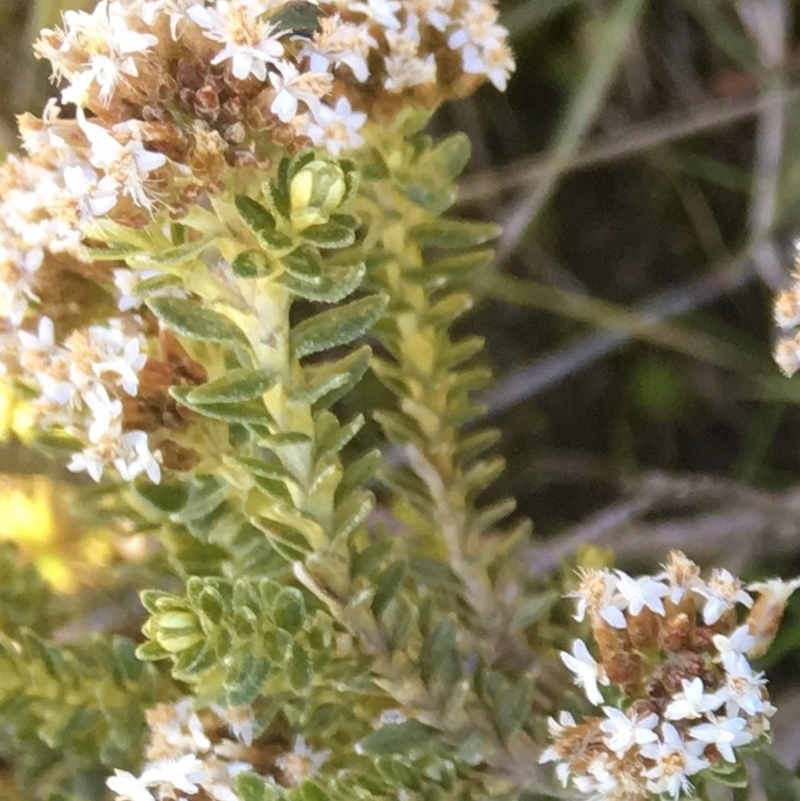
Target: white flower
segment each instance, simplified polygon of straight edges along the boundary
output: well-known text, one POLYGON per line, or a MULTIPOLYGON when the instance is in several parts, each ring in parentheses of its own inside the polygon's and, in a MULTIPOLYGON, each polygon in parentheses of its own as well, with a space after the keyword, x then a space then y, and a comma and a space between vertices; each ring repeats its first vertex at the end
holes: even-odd
POLYGON ((184 793, 193 794, 198 792, 198 783, 204 782, 209 776, 203 762, 193 754, 186 754, 177 760, 169 759, 163 760, 153 763, 143 771, 141 778, 142 782, 150 785, 163 784, 172 785, 168 789, 174 789, 184 793))
POLYGON ((762 712, 765 707, 765 703, 762 691, 766 684, 763 672, 755 673, 746 657, 741 653, 727 652, 722 656, 722 662, 726 672, 726 684, 720 691, 721 697, 728 703, 732 702, 741 710, 752 716, 762 712))
POLYGON ((652 712, 641 717, 631 717, 624 712, 611 706, 602 706, 606 718, 600 725, 600 729, 605 733, 604 744, 620 758, 634 745, 642 745, 658 740, 657 734, 653 730, 659 721, 659 716, 652 712))
POLYGON ((236 3, 218 0, 215 7, 195 6, 188 9, 187 14, 197 25, 204 29, 204 36, 225 46, 214 57, 211 63, 216 65, 227 61, 231 61, 231 73, 237 80, 245 80, 251 76, 262 82, 267 79, 268 66, 277 67, 282 61, 284 48, 279 39, 284 33, 261 20, 256 9, 236 3))
POLYGON ((144 301, 135 294, 135 288, 140 282, 162 274, 157 270, 148 270, 136 271, 124 268, 114 270, 113 281, 118 293, 117 305, 118 309, 123 312, 139 308, 144 301))
POLYGON ((55 333, 54 324, 51 318, 44 316, 40 319, 35 335, 21 329, 18 333, 20 343, 24 349, 32 354, 41 355, 50 354, 55 347, 55 333))
POLYGON ((145 785, 141 779, 126 771, 115 769, 113 776, 106 779, 106 784, 109 789, 116 794, 120 801, 155 801, 154 796, 147 790, 145 785))
POLYGON ((129 196, 136 205, 149 209, 154 205, 144 184, 149 173, 162 167, 168 161, 164 154, 148 151, 136 137, 136 130, 129 125, 122 123, 114 127, 113 132, 130 137, 124 146, 106 128, 88 121, 79 107, 76 117, 79 126, 85 135, 91 146, 89 160, 93 167, 102 171, 114 181, 105 185, 105 191, 115 190, 115 199, 119 193, 129 196))
POLYGON ((720 655, 717 660, 724 658, 726 654, 745 654, 755 645, 756 640, 750 633, 749 628, 746 624, 742 624, 732 633, 730 637, 720 634, 713 635, 712 640, 720 655))
POLYGON ((43 372, 37 372, 36 377, 40 387, 40 396, 45 402, 49 402, 57 406, 67 406, 73 399, 75 392, 75 386, 71 381, 61 380, 43 372))
POLYGON ((293 745, 292 750, 278 757, 275 761, 275 765, 284 773, 285 777, 293 787, 298 785, 305 779, 317 773, 330 754, 330 750, 315 751, 310 748, 302 736, 297 736, 293 745))
POLYGON ((385 61, 386 77, 384 81, 384 88, 391 92, 400 92, 405 89, 420 85, 436 83, 437 71, 435 56, 431 53, 424 57, 420 57, 419 46, 421 39, 419 28, 419 19, 416 15, 410 14, 403 29, 396 31, 387 31, 386 36, 390 49, 385 61))
POLYGON ((604 700, 598 688, 598 683, 608 686, 608 679, 603 669, 594 659, 589 652, 585 643, 577 638, 573 643, 572 654, 565 652, 560 652, 560 657, 567 668, 575 674, 574 682, 578 686, 583 688, 589 701, 596 705, 602 704, 604 700))
POLYGON ((337 13, 330 17, 323 17, 320 21, 320 30, 315 33, 311 41, 303 43, 299 56, 309 59, 309 71, 317 73, 325 73, 340 64, 347 66, 359 82, 365 82, 369 77, 368 57, 370 49, 378 47, 377 41, 361 26, 344 22, 337 13))
POLYGON ((320 97, 326 93, 330 87, 331 79, 327 74, 320 74, 302 73, 293 65, 287 62, 280 66, 278 72, 271 72, 269 76, 270 82, 277 93, 270 107, 270 111, 274 114, 283 122, 290 122, 297 114, 299 101, 303 102, 314 113, 319 112, 320 102, 320 97))
POLYGON ((714 715, 709 715, 709 722, 692 727, 689 732, 692 738, 703 743, 715 745, 719 753, 727 762, 732 763, 737 761, 732 748, 750 743, 753 739, 753 734, 744 730, 747 722, 742 718, 737 717, 731 718, 719 718, 714 715))
POLYGON ((642 756, 657 763, 644 774, 648 781, 648 791, 654 794, 667 794, 676 800, 682 793, 689 796, 693 788, 687 778, 711 766, 709 760, 700 757, 706 745, 700 742, 685 743, 673 724, 665 723, 661 726, 662 740, 644 745, 641 749, 642 756))
POLYGON ((703 682, 698 676, 691 680, 681 679, 682 689, 668 705, 663 716, 669 720, 689 720, 696 719, 718 709, 725 700, 716 693, 706 693, 703 682))
POLYGON ((639 615, 645 607, 662 617, 666 613, 661 599, 669 594, 669 590, 665 585, 649 576, 643 576, 635 579, 623 572, 618 570, 616 573, 618 580, 615 596, 612 603, 620 609, 627 609, 629 613, 634 616, 639 615))
POLYGON ((100 0, 93 12, 66 11, 64 15, 65 27, 65 40, 58 52, 45 48, 45 55, 52 61, 55 75, 62 75, 70 81, 61 94, 62 101, 80 106, 85 103, 91 84, 96 83, 99 88, 99 98, 105 106, 110 102, 117 84, 127 76, 138 77, 138 71, 133 55, 147 53, 158 41, 156 36, 131 30, 118 3, 109 4, 108 0, 100 0), (73 49, 87 54, 90 58, 82 69, 73 71, 66 67, 60 56, 68 57, 73 49))
POLYGON ((453 22, 453 12, 454 0, 407 0, 407 6, 417 15, 442 34, 453 22))
POLYGON ((501 26, 496 24, 497 12, 495 8, 482 0, 470 0, 466 10, 459 16, 458 23, 459 27, 448 36, 448 46, 454 50, 461 50, 463 68, 465 72, 475 74, 485 74, 494 85, 501 91, 505 90, 509 74, 514 69, 514 61, 506 41, 507 31, 501 26))
POLYGON ((115 373, 118 377, 117 382, 128 395, 135 396, 138 391, 138 374, 147 362, 147 356, 140 350, 142 343, 138 337, 126 337, 117 329, 105 329, 98 326, 98 339, 102 338, 98 344, 106 346, 98 353, 99 357, 93 367, 94 374, 99 377, 103 376, 107 373, 115 373))
POLYGON ((109 436, 119 435, 121 431, 122 403, 118 400, 111 400, 105 387, 96 385, 85 394, 84 400, 92 415, 92 420, 88 432, 88 438, 91 443, 96 445, 109 436))
POLYGON ((359 132, 366 120, 366 113, 354 112, 348 98, 343 96, 337 100, 336 104, 333 108, 326 104, 321 104, 313 120, 308 123, 304 132, 316 146, 324 145, 332 155, 337 155, 344 149, 354 149, 363 144, 363 138, 359 132))
POLYGON ((666 580, 670 588, 669 598, 675 604, 679 604, 686 593, 704 584, 700 576, 700 567, 681 552, 673 549, 669 554, 667 563, 663 565, 663 570, 654 577, 657 580, 666 580))
POLYGON ((185 11, 193 6, 201 4, 201 0, 144 0, 137 6, 137 13, 145 24, 149 27, 153 27, 158 16, 168 14, 169 16, 170 31, 173 42, 180 37, 179 27, 180 23, 189 21, 185 11))
MULTIPOLYGON (((558 720, 549 716, 547 723, 549 735, 552 740, 557 740, 562 737, 566 730, 576 727, 576 723, 574 718, 569 712, 561 710, 558 720)), ((568 762, 561 762, 555 768, 556 776, 564 787, 567 785, 571 771, 570 767, 568 762)), ((561 756, 555 746, 550 746, 543 751, 540 756, 538 762, 542 764, 553 761, 560 760, 561 756)))
POLYGON ((116 205, 118 194, 118 188, 115 181, 110 176, 105 175, 100 178, 94 170, 87 165, 75 165, 64 167, 63 178, 67 196, 75 202, 80 221, 89 221, 97 217, 104 215, 116 205))
POLYGON ((361 12, 372 20, 385 30, 396 30, 400 28, 400 22, 397 15, 402 9, 402 3, 397 0, 368 0, 365 2, 354 2, 344 3, 345 7, 353 11, 361 12))
MULTIPOLYGON (((587 610, 594 611, 605 608, 611 604, 611 600, 617 587, 617 577, 606 570, 601 570, 581 568, 578 572, 580 580, 577 590, 565 594, 564 598, 577 598, 578 602, 575 608, 575 614, 571 617, 581 623, 585 620, 587 610)), ((624 615, 620 615, 622 619, 622 628, 626 625, 624 615)))
POLYGON ((142 473, 146 474, 152 483, 159 483, 161 478, 161 469, 158 458, 150 449, 147 432, 139 430, 134 430, 123 433, 118 455, 114 460, 114 464, 122 479, 128 481, 132 480, 142 473))
POLYGON ((227 723, 231 733, 238 741, 249 747, 253 743, 255 721, 252 708, 248 706, 232 708, 227 708, 213 703, 211 707, 215 713, 227 723))
POLYGON ((558 720, 552 717, 548 717, 548 731, 552 739, 557 739, 561 737, 566 729, 575 727, 577 725, 573 715, 566 710, 560 711, 558 720))
POLYGON ((710 627, 720 620, 724 613, 734 608, 736 603, 741 603, 749 608, 753 605, 753 600, 742 587, 741 581, 725 569, 714 569, 710 578, 707 583, 697 586, 694 591, 706 599, 703 609, 703 622, 710 627))
POLYGON ((84 449, 81 453, 73 454, 67 467, 70 472, 86 472, 96 482, 100 482, 106 462, 105 453, 95 446, 84 449))

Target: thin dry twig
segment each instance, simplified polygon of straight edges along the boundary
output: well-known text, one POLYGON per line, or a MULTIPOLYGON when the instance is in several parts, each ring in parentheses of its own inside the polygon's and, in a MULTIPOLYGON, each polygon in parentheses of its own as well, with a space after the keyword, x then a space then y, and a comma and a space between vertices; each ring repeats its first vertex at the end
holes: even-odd
MULTIPOLYGON (((540 156, 518 160, 507 167, 476 173, 460 183, 459 199, 466 203, 490 199, 505 191, 528 188, 556 173, 569 174, 640 154, 658 146, 740 122, 760 113, 769 101, 762 95, 738 100, 711 100, 677 117, 672 115, 631 126, 586 145, 575 154, 568 165, 561 167, 555 163, 553 151, 549 151, 540 156)), ((786 104, 796 102, 800 96, 800 86, 792 85, 779 90, 782 102, 786 104)))
MULTIPOLYGON (((525 365, 499 380, 495 386, 482 395, 481 400, 487 406, 489 415, 498 414, 542 392, 601 358, 615 351, 633 338, 633 332, 597 331, 576 342, 554 351, 530 364, 525 365)), ((665 321, 694 310, 750 282, 756 274, 752 253, 749 249, 711 272, 677 287, 662 292, 634 307, 634 313, 650 318, 653 328, 665 321)))
POLYGON ((788 32, 791 28, 790 9, 785 0, 746 0, 738 5, 740 18, 754 41, 761 65, 766 75, 762 96, 764 101, 759 112, 756 133, 753 182, 749 212, 750 235, 752 239, 764 240, 753 252, 754 261, 763 280, 774 288, 779 286, 783 275, 778 255, 774 246, 766 237, 773 226, 776 214, 785 136, 786 112, 781 67, 786 57, 788 32))
POLYGON ((755 556, 778 556, 794 553, 800 528, 800 488, 779 492, 760 490, 743 483, 710 476, 676 476, 655 472, 641 478, 624 480, 626 499, 591 516, 552 541, 532 543, 525 557, 530 574, 535 577, 545 577, 580 546, 588 543, 611 546, 620 562, 661 562, 670 549, 680 548, 699 561, 723 565, 738 570, 755 556))
POLYGON ((614 80, 625 55, 626 45, 646 4, 641 0, 620 0, 604 21, 598 34, 595 53, 584 78, 572 97, 550 155, 551 170, 532 192, 519 199, 501 219, 503 231, 497 247, 498 260, 502 261, 516 249, 533 221, 550 196, 560 176, 572 162, 582 140, 603 106, 606 95, 614 80))

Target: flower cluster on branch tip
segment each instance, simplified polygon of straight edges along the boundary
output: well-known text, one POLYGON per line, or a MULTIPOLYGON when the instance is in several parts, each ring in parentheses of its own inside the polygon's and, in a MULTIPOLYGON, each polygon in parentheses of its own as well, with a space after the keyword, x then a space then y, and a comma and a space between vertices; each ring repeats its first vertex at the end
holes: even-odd
POLYGON ((100 0, 92 11, 65 11, 61 26, 42 32, 35 52, 50 62, 61 91, 40 116, 21 115, 20 130, 27 157, 10 157, 0 169, 0 321, 1 369, 33 395, 34 425, 40 430, 58 430, 72 439, 78 450, 69 467, 99 480, 109 467, 127 481, 141 475, 158 482, 164 469, 190 466, 192 457, 169 433, 186 425, 186 414, 166 394, 170 384, 202 382, 201 369, 158 326, 135 296, 137 283, 158 276, 158 270, 131 269, 120 261, 93 262, 82 249, 105 224, 140 230, 181 220, 189 210, 237 184, 244 169, 270 175, 282 158, 312 146, 335 156, 362 147, 367 125, 385 125, 409 105, 431 109, 447 99, 465 96, 486 80, 503 89, 514 62, 494 5, 486 0, 367 0, 363 2, 303 0, 100 0))
POLYGON ((570 594, 577 599, 576 621, 588 619, 600 659, 596 660, 583 640, 575 639, 571 653, 562 652, 561 658, 590 703, 603 712, 578 721, 566 710, 548 723, 552 742, 540 758, 544 762, 555 762, 557 778, 598 801, 692 797, 694 781, 705 776, 730 774, 740 761, 737 750, 766 738, 775 708, 770 702, 763 673, 754 671, 749 659, 764 653, 775 635, 788 598, 800 585, 800 578, 787 582, 775 579, 746 586, 725 569, 716 569, 705 579, 696 564, 675 550, 659 575, 634 578, 621 571, 589 570, 582 572, 578 589, 570 594), (749 610, 743 620, 739 610, 749 610))

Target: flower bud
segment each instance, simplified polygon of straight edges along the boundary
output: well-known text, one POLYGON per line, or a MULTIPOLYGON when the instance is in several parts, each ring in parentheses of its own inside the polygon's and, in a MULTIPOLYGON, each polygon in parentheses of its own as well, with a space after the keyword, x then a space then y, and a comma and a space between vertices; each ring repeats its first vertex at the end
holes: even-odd
POLYGON ((296 228, 302 229, 309 226, 327 222, 329 215, 340 206, 347 192, 347 184, 345 173, 337 163, 332 161, 315 160, 303 167, 291 180, 290 191, 291 217, 296 228))

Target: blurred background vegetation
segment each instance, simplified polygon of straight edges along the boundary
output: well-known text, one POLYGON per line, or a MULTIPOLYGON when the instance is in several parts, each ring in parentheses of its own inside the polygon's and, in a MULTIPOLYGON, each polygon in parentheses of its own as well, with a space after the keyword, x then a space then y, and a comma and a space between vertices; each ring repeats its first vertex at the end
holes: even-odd
MULTIPOLYGON (((474 286, 480 302, 462 327, 485 335, 497 385, 485 396, 489 417, 501 428, 508 467, 503 487, 534 520, 537 537, 529 552, 530 572, 544 576, 581 546, 612 547, 620 564, 649 571, 675 546, 705 564, 724 564, 748 577, 800 573, 800 380, 782 379, 771 359, 771 296, 793 266, 793 242, 800 232, 800 5, 789 0, 505 0, 499 6, 514 43, 519 67, 505 95, 487 87, 474 98, 443 109, 432 124, 435 134, 464 129, 473 141, 473 160, 461 186, 461 213, 498 220, 504 227, 496 269, 474 286)), ((41 483, 42 464, 13 435, 0 450, 0 468, 13 514, 3 514, 3 535, 24 539, 63 590, 85 581, 99 561, 97 539, 79 537, 84 573, 67 571, 52 551, 76 549, 68 514, 41 511, 65 496, 41 483)), ((14 113, 40 108, 51 89, 45 67, 34 60, 29 47, 37 31, 78 2, 0 0, 0 149, 15 150, 14 113)), ((791 608, 770 667, 783 696, 776 724, 778 757, 795 766, 800 757, 800 605, 791 608)))

